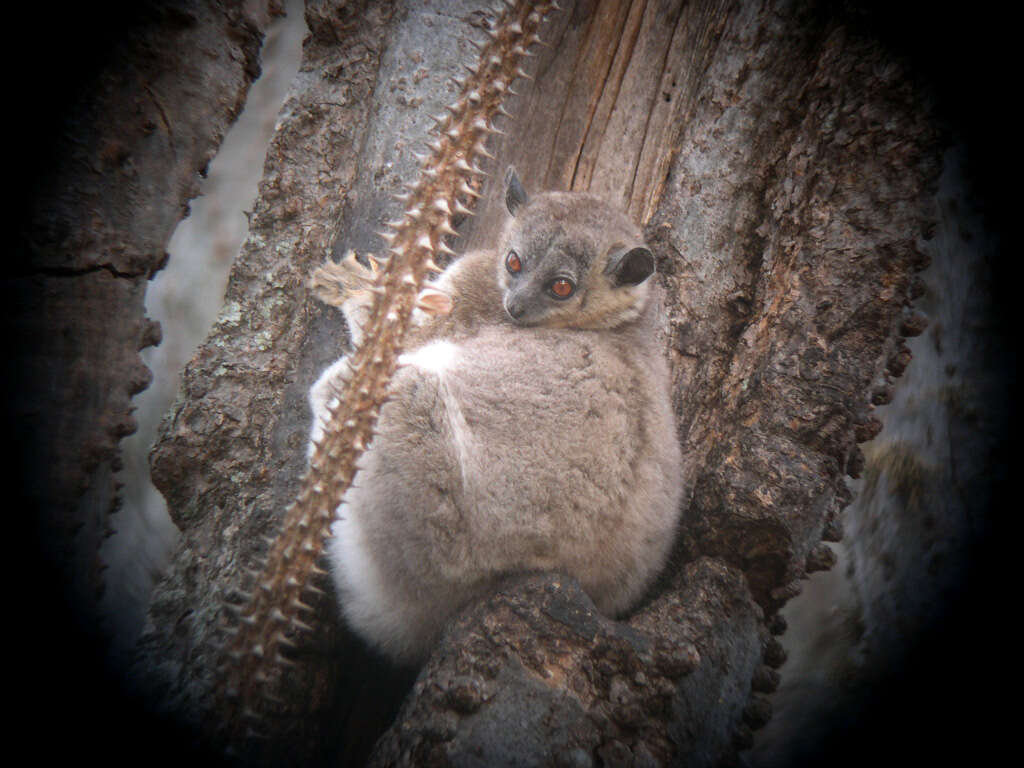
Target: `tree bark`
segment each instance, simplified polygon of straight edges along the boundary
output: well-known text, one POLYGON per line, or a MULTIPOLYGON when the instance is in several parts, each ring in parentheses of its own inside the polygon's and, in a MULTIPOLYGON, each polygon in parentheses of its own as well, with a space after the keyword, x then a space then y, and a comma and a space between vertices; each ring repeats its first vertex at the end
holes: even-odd
MULTIPOLYGON (((375 749, 374 764, 499 764, 502 756, 521 755, 524 764, 728 764, 765 720, 783 653, 771 634, 783 628, 776 614, 808 571, 829 566, 838 513, 849 499, 843 475, 858 473, 858 448, 880 426, 870 417, 870 394, 906 366, 901 342, 930 223, 941 149, 930 106, 896 58, 848 12, 810 2, 607 2, 580 0, 551 17, 510 118, 488 150, 496 157, 475 217, 460 223, 460 247, 480 247, 492 239, 501 209, 495 176, 514 163, 528 187, 590 190, 619 201, 643 222, 670 298, 664 322, 687 485, 685 516, 673 565, 641 610, 619 624, 599 616, 578 586, 558 574, 526 575, 459 617, 409 692, 400 713, 375 749)), ((170 572, 156 593, 134 673, 152 706, 204 739, 218 719, 210 704, 228 604, 240 603, 244 570, 259 560, 299 484, 309 424, 305 394, 318 372, 346 348, 340 315, 314 302, 305 283, 330 252, 381 250, 375 231, 399 210, 388 196, 416 178, 415 143, 429 137, 430 120, 454 95, 446 80, 476 56, 468 41, 494 20, 473 3, 309 1, 303 63, 270 148, 247 243, 236 261, 221 318, 185 372, 184 389, 153 452, 153 475, 184 537, 170 572)), ((53 270, 85 272, 94 283, 121 287, 120 274, 136 275, 120 291, 82 288, 136 323, 98 354, 112 379, 89 375, 107 395, 96 419, 128 413, 123 375, 140 342, 142 279, 154 269, 191 184, 166 171, 201 169, 244 90, 243 79, 210 78, 196 100, 152 97, 153 124, 191 148, 142 168, 104 134, 89 158, 177 185, 151 191, 175 204, 131 198, 115 211, 110 244, 39 251, 38 282, 60 283, 53 270), (160 224, 120 218, 144 210, 161 212, 160 224), (151 238, 120 247, 126 231, 151 238), (181 129, 166 104, 182 109, 181 129)), ((258 762, 361 763, 409 687, 408 675, 383 670, 346 632, 329 592, 314 607, 316 615, 249 757, 258 762)), ((254 72, 254 31, 212 30, 235 78, 254 72)), ((77 217, 66 228, 77 236, 104 231, 77 217)), ((179 86, 196 80, 185 57, 175 64, 179 86)), ((91 503, 108 509, 113 493, 104 479, 91 503)), ((63 401, 54 412, 73 413, 76 404, 63 401)))
MULTIPOLYGON (((11 27, 37 36, 47 48, 47 78, 34 78, 27 69, 12 98, 25 111, 10 152, 17 182, 15 252, 4 278, 5 338, 13 340, 13 359, 8 362, 5 433, 18 444, 11 478, 17 491, 17 528, 25 524, 28 556, 38 558, 31 572, 30 593, 18 590, 16 615, 33 633, 27 653, 39 675, 23 703, 28 710, 38 706, 68 725, 67 737, 85 748, 104 739, 95 722, 102 716, 118 719, 107 693, 109 682, 101 673, 104 634, 98 603, 104 580, 99 548, 120 505, 120 439, 136 430, 131 397, 149 384, 150 374, 139 358, 140 349, 160 342, 160 327, 144 317, 143 302, 147 282, 166 261, 165 247, 227 129, 244 104, 249 85, 259 73, 259 46, 274 2, 252 2, 243 7, 215 2, 183 0, 172 3, 134 3, 128 8, 106 8, 101 22, 95 9, 32 8, 11 27)), ((103 748, 116 754, 116 743, 103 748)))

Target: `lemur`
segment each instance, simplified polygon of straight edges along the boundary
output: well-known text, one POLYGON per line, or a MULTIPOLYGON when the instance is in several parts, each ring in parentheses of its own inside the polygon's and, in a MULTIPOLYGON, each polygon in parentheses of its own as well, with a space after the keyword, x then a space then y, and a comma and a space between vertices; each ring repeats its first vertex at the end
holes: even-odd
MULTIPOLYGON (((682 493, 681 455, 669 395, 668 367, 656 333, 660 303, 653 256, 637 227, 620 211, 589 194, 553 192, 528 196, 513 169, 506 177, 505 203, 510 216, 495 249, 467 253, 447 268, 429 288, 439 312, 416 312, 416 323, 392 384, 392 398, 381 408, 377 433, 361 459, 361 470, 339 507, 327 553, 341 608, 350 628, 397 663, 421 663, 454 613, 513 572, 560 571, 576 578, 601 612, 615 618, 634 606, 665 563, 677 527, 682 493)), ((358 345, 376 270, 350 254, 333 271, 341 279, 336 299, 346 316, 354 343, 358 345)), ((343 358, 327 369, 310 391, 315 441, 328 422, 327 403, 335 397, 347 371, 343 358)))

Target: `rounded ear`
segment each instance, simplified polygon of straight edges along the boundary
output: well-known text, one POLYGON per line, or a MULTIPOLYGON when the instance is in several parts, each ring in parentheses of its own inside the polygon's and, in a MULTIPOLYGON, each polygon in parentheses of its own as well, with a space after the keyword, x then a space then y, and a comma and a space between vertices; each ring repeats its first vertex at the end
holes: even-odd
POLYGON ((518 208, 524 205, 528 202, 528 196, 523 188, 515 170, 514 166, 509 166, 506 172, 505 177, 506 190, 505 197, 506 205, 510 214, 515 215, 518 208))
POLYGON ((608 263, 605 269, 605 273, 611 275, 614 286, 636 285, 644 281, 654 272, 655 266, 654 257, 650 250, 645 247, 637 247, 629 248, 624 246, 613 249, 609 255, 608 263))

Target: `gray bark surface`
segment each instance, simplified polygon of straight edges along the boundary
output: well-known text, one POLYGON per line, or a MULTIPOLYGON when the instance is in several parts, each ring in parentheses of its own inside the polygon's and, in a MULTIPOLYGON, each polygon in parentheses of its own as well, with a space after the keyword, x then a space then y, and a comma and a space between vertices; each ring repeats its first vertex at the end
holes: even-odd
MULTIPOLYGON (((572 2, 552 17, 510 117, 489 149, 496 157, 475 218, 461 222, 459 248, 487 244, 499 215, 497 176, 512 163, 530 188, 588 189, 619 200, 643 221, 670 298, 664 321, 689 493, 674 564, 640 611, 619 624, 600 617, 578 585, 556 574, 526 575, 460 616, 418 678, 381 668, 341 626, 330 590, 314 605, 316 617, 247 756, 265 763, 360 764, 403 701, 370 760, 375 764, 493 765, 499 755, 522 755, 524 764, 732 764, 767 718, 783 652, 772 635, 785 628, 776 615, 809 571, 830 567, 840 511, 850 498, 843 477, 861 473, 858 447, 881 429, 870 405, 909 362, 902 338, 919 330, 910 309, 930 227, 941 146, 931 106, 902 62, 846 15, 810 3, 666 2, 572 2)), ((182 545, 154 599, 132 676, 167 722, 182 722, 199 741, 213 734, 218 712, 209 710, 227 608, 240 602, 244 571, 258 561, 299 484, 309 424, 305 393, 320 369, 346 349, 341 316, 314 301, 305 281, 329 253, 380 251, 374 231, 399 210, 388 196, 416 177, 415 146, 455 91, 445 81, 474 56, 467 41, 490 22, 475 3, 307 2, 304 59, 270 148, 247 242, 236 261, 221 317, 185 372, 183 391, 153 452, 153 475, 182 534, 182 545)), ((122 115, 123 140, 98 127, 77 145, 69 176, 32 226, 33 247, 18 315, 39 345, 23 363, 26 380, 72 381, 52 394, 62 443, 34 425, 38 496, 54 511, 54 541, 75 553, 69 581, 88 591, 97 582, 90 557, 115 498, 116 440, 131 428, 129 396, 147 383, 135 353, 156 338, 141 314, 145 279, 161 262, 163 246, 257 67, 258 23, 197 2, 173 30, 153 28, 156 64, 182 92, 163 93, 160 78, 114 81, 92 115, 122 115), (147 155, 155 136, 173 144, 147 155)))

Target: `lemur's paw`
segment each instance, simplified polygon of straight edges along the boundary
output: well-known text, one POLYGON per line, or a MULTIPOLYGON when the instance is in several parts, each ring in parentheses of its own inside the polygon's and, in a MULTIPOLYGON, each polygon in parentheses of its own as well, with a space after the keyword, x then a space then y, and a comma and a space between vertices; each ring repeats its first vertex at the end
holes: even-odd
POLYGON ((314 295, 321 301, 330 305, 340 307, 346 302, 354 298, 367 300, 371 289, 375 283, 380 270, 379 263, 372 254, 364 254, 365 264, 358 258, 356 252, 350 249, 338 263, 329 259, 312 273, 309 283, 314 295))

